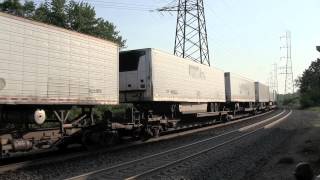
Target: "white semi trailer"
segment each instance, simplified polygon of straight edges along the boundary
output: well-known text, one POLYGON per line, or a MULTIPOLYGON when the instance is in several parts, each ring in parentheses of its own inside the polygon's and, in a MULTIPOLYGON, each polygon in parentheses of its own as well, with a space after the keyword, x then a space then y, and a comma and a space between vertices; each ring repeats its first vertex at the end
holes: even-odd
POLYGON ((226 99, 225 95, 224 74, 222 70, 197 63, 191 60, 178 57, 168 53, 163 52, 159 50, 149 48, 120 52, 120 102, 127 103, 132 103, 139 113, 139 117, 145 125, 144 127, 156 127, 160 125, 165 126, 169 121, 182 118, 180 117, 192 117, 223 116, 227 114, 223 109, 226 99))
POLYGON ((245 112, 254 111, 255 109, 255 86, 254 81, 234 73, 226 72, 225 75, 225 81, 226 95, 227 107, 229 107, 231 111, 234 111, 234 113, 238 112, 242 112, 247 111, 245 112))
POLYGON ((67 105, 65 104, 78 105, 118 104, 118 46, 114 43, 96 38, 60 28, 0 13, 0 77, 2 84, 0 88, 0 104, 44 104, 67 105))
POLYGON ((212 103, 223 103, 226 99, 225 95, 224 74, 222 70, 197 63, 187 59, 182 58, 154 49, 148 48, 150 49, 142 49, 123 52, 120 53, 120 102, 143 103, 148 103, 159 104, 164 103, 177 105, 178 110, 182 113, 201 112, 207 112, 211 102, 212 103))
POLYGON ((262 109, 266 109, 270 99, 270 93, 269 86, 266 85, 259 82, 255 82, 255 93, 256 105, 260 110, 262 109))
POLYGON ((270 94, 269 103, 270 108, 272 109, 276 108, 277 102, 277 97, 278 95, 276 90, 270 90, 270 94))
POLYGON ((119 104, 119 76, 118 67, 119 47, 114 43, 72 31, 6 14, 0 12, 0 127, 0 147, 2 154, 14 151, 22 151, 27 150, 35 146, 40 149, 42 144, 48 146, 77 131, 77 127, 93 124, 92 107, 96 105, 115 104, 119 104), (40 131, 45 121, 56 119, 61 123, 60 129, 46 130, 40 131), (69 109, 74 106, 78 106, 83 108, 82 115, 74 119, 70 119, 69 109), (23 133, 17 133, 13 136, 12 131, 23 131, 23 133), (37 127, 37 131, 30 130, 30 127, 37 127), (34 125, 29 126, 33 121, 34 125))

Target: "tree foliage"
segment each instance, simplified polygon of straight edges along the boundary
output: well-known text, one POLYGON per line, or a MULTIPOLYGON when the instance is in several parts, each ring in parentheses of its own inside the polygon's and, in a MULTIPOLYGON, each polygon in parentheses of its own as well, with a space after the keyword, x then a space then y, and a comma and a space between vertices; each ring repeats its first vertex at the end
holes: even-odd
POLYGON ((303 107, 318 106, 320 105, 320 59, 316 59, 318 60, 312 62, 309 68, 304 71, 301 77, 298 78, 297 83, 297 84, 300 88, 300 93, 301 95, 300 102, 303 107))
POLYGON ((23 14, 23 7, 20 2, 19 0, 5 0, 4 2, 0 3, 0 10, 7 13, 14 14, 20 16, 24 15, 23 14))
POLYGON ((23 14, 23 16, 28 17, 33 17, 35 16, 35 12, 36 6, 34 2, 32 1, 27 0, 27 2, 26 0, 22 8, 23 14))
POLYGON ((19 0, 4 0, 0 5, 0 11, 32 19, 38 21, 54 25, 76 31, 82 33, 98 37, 104 39, 112 41, 120 45, 120 47, 124 47, 126 42, 120 34, 115 25, 108 21, 101 18, 97 18, 94 7, 88 3, 84 2, 77 2, 73 0, 46 0, 37 6, 35 4, 32 0, 26 0, 22 6, 19 0))
POLYGON ((95 33, 96 28, 98 19, 95 18, 96 14, 94 8, 92 7, 87 3, 82 3, 84 2, 77 3, 73 1, 71 1, 66 9, 68 13, 68 21, 70 28, 71 28, 77 31, 89 34, 93 34, 97 35, 99 34, 95 33))

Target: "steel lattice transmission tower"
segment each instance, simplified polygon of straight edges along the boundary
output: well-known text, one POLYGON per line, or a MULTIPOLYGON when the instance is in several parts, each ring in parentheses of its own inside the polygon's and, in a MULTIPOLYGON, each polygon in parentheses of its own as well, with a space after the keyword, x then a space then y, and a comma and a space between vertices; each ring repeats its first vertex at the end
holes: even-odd
POLYGON ((272 66, 272 69, 270 73, 269 84, 269 86, 271 90, 275 90, 278 94, 279 91, 278 90, 278 75, 277 77, 278 71, 277 72, 278 68, 276 63, 275 62, 272 66))
POLYGON ((177 6, 165 7, 157 10, 160 11, 177 11, 177 20, 175 41, 174 52, 175 55, 180 57, 192 59, 192 60, 202 64, 210 65, 209 50, 208 45, 206 24, 203 0, 179 0, 177 6))
POLYGON ((274 63, 273 66, 273 90, 274 90, 278 93, 279 93, 278 84, 278 67, 276 63, 274 63))
POLYGON ((285 94, 290 93, 294 93, 294 84, 293 73, 292 62, 291 43, 291 32, 289 31, 287 31, 285 35, 280 38, 282 42, 284 39, 284 46, 281 47, 281 49, 286 49, 285 56, 280 57, 280 60, 284 60, 285 61, 285 65, 280 69, 282 70, 281 74, 285 75, 285 87, 284 92, 285 94))

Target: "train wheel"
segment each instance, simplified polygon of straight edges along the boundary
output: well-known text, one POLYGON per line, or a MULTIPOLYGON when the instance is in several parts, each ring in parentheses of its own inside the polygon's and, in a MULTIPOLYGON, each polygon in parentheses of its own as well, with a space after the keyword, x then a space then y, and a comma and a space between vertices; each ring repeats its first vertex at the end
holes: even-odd
POLYGON ((97 144, 92 141, 92 137, 93 135, 91 131, 90 130, 86 130, 83 134, 81 140, 82 145, 88 150, 93 150, 97 148, 97 144))
POLYGON ((64 152, 68 149, 68 145, 63 143, 64 144, 61 144, 57 145, 58 151, 64 152))
POLYGON ((133 130, 132 131, 131 135, 134 140, 136 140, 140 139, 141 135, 141 128, 137 128, 133 130))
POLYGON ((142 133, 142 138, 141 136, 142 141, 146 141, 154 136, 152 130, 149 128, 145 128, 142 133))
POLYGON ((222 119, 224 123, 231 121, 233 119, 233 115, 224 115, 223 114, 222 119))
POLYGON ((255 111, 252 111, 252 115, 256 115, 257 114, 257 110, 253 110, 255 111))
POLYGON ((119 135, 117 131, 112 131, 114 132, 110 132, 104 133, 104 137, 102 138, 104 138, 103 145, 105 147, 111 146, 117 144, 119 141, 119 135))
POLYGON ((155 127, 152 129, 153 135, 153 137, 159 137, 160 132, 160 128, 159 127, 155 127))
POLYGON ((168 130, 168 125, 166 124, 162 124, 161 127, 161 131, 159 132, 164 132, 168 130))

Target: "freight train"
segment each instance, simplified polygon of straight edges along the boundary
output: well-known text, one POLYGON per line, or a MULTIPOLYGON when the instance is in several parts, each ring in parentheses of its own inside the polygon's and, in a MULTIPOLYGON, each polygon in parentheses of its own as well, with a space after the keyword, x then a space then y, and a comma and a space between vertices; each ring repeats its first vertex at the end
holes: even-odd
POLYGON ((19 152, 23 152, 54 147, 64 147, 72 143, 110 145, 123 134, 130 135, 136 138, 156 136, 179 121, 186 119, 196 120, 203 117, 218 118, 224 120, 232 119, 235 114, 250 113, 254 114, 258 111, 265 111, 276 107, 276 92, 270 92, 268 86, 262 84, 232 73, 226 73, 219 69, 210 67, 151 48, 119 52, 119 47, 114 43, 57 27, 5 14, 0 12, 0 143, 1 157, 19 152), (105 105, 116 105, 126 103, 132 104, 126 111, 126 117, 120 120, 113 117, 112 111, 106 110, 99 118, 94 111, 94 107, 105 105), (76 116, 72 112, 76 108, 78 112, 76 116))

